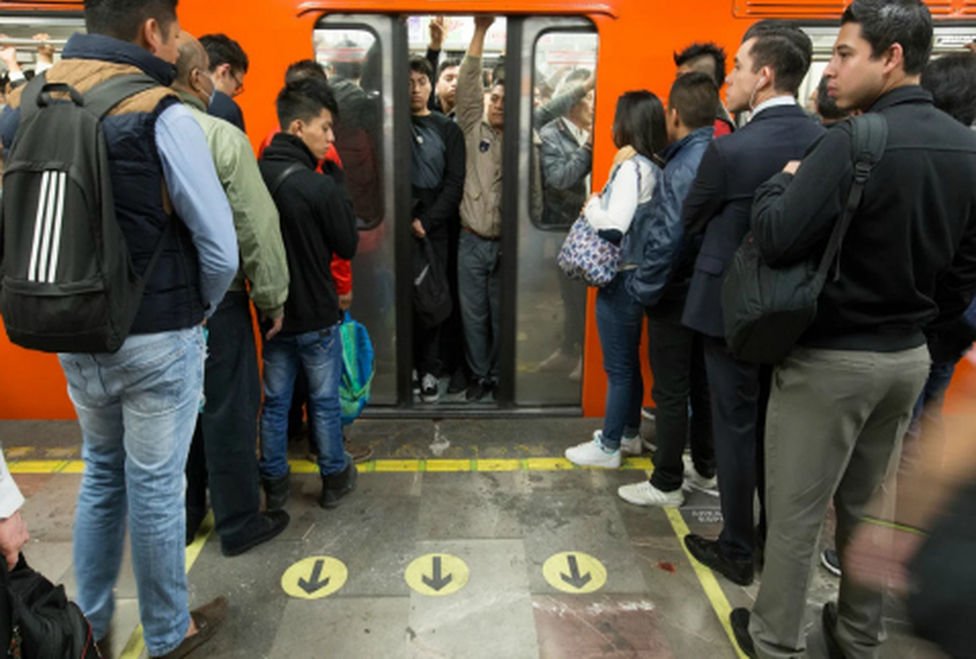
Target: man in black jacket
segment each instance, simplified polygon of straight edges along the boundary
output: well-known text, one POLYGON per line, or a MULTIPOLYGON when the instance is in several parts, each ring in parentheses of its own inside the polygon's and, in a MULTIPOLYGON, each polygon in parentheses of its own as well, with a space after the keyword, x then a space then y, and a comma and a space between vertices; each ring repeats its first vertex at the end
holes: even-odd
POLYGON ((682 210, 687 243, 700 245, 681 321, 705 336, 705 361, 711 400, 716 463, 724 524, 717 542, 691 534, 684 540, 689 551, 700 561, 738 584, 747 585, 753 581, 754 523, 754 502, 757 483, 757 446, 761 439, 763 399, 759 366, 734 359, 727 349, 724 334, 721 290, 725 270, 747 232, 752 197, 757 187, 792 159, 799 158, 823 131, 797 104, 795 94, 809 66, 813 44, 799 29, 767 20, 756 24, 745 34, 728 81, 727 103, 732 112, 752 111, 752 118, 744 128, 711 143, 701 161, 697 176, 682 210))
MULTIPOLYGON (((929 368, 925 328, 957 319, 966 309, 976 281, 976 135, 933 106, 931 95, 918 84, 932 46, 932 20, 921 0, 856 0, 846 9, 825 77, 839 108, 881 113, 888 124, 886 151, 873 169, 820 298, 814 322, 774 373, 767 422, 767 498, 769 525, 763 580, 752 615, 743 608, 732 611, 732 627, 744 650, 765 657, 793 657, 805 654, 805 602, 816 544, 832 496, 837 518, 836 541, 842 556, 854 526, 865 517, 868 502, 878 490, 892 460, 898 458, 901 440, 929 368)), ((765 262, 774 267, 818 259, 847 200, 853 177, 851 132, 842 127, 829 130, 801 163, 792 162, 757 191, 751 226, 765 262)), ((841 579, 838 604, 828 603, 823 610, 823 632, 831 657, 877 657, 883 637, 882 594, 855 584, 846 570, 841 579)), ((898 520, 874 521, 890 525, 898 520)))
POLYGON ((265 402, 261 419, 261 472, 269 510, 281 509, 287 501, 289 490, 289 469, 287 461, 287 418, 298 367, 304 366, 308 383, 319 469, 324 484, 318 504, 331 509, 354 488, 357 471, 343 447, 338 392, 342 366, 342 351, 338 328, 342 318, 330 269, 332 253, 349 260, 355 254, 358 238, 351 201, 336 174, 324 177, 314 170, 334 140, 333 123, 339 109, 327 83, 315 77, 288 83, 277 98, 277 113, 283 131, 275 136, 261 157, 260 170, 278 208, 290 279, 282 332, 263 344, 265 402))
MULTIPOLYGON (((464 137, 460 129, 455 123, 439 112, 432 112, 427 105, 432 86, 433 71, 427 59, 417 57, 410 60, 410 96, 412 140, 411 146, 412 222, 415 256, 423 250, 422 240, 430 241, 436 260, 430 266, 437 269, 439 278, 447 283, 449 236, 459 228, 458 208, 463 192, 465 173, 465 152, 464 137)), ((416 314, 414 325, 414 364, 420 385, 421 401, 431 403, 439 399, 439 374, 441 367, 439 348, 442 324, 426 327, 416 314)))

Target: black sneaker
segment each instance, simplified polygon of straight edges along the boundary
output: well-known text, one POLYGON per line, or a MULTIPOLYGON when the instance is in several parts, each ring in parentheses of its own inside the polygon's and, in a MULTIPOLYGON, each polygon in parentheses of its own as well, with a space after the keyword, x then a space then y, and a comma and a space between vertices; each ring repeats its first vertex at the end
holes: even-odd
POLYGON ((319 499, 319 504, 322 508, 331 509, 338 506, 341 499, 350 493, 355 489, 358 476, 358 471, 354 463, 350 460, 345 470, 339 473, 322 477, 323 487, 319 499))
POLYGON ((754 574, 754 565, 752 559, 744 560, 738 560, 727 557, 721 549, 717 540, 708 540, 696 534, 690 534, 684 537, 684 544, 694 558, 714 571, 718 572, 734 583, 744 586, 748 586, 753 582, 754 574))
POLYGON ((820 557, 820 561, 824 568, 834 576, 839 577, 842 575, 842 570, 839 556, 835 549, 828 549, 830 548, 822 550, 820 557))
POLYGON ((730 625, 732 629, 735 640, 741 652, 751 659, 755 659, 757 655, 755 650, 754 643, 748 630, 750 618, 750 610, 743 608, 734 608, 730 614, 730 625))
POLYGON ((422 402, 429 403, 437 402, 439 398, 439 381, 437 377, 430 373, 426 373, 421 380, 420 391, 420 397, 422 402))

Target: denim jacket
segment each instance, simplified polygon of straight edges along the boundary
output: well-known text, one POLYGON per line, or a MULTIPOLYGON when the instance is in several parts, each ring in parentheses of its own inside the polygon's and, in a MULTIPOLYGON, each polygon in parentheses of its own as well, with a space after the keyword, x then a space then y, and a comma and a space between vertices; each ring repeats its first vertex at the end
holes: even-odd
POLYGON ((657 303, 665 293, 677 262, 682 252, 684 233, 681 213, 683 203, 695 179, 700 161, 712 137, 712 125, 695 130, 664 151, 666 165, 648 209, 648 216, 639 228, 639 233, 631 232, 638 263, 636 271, 627 284, 628 293, 644 306, 651 306, 657 303))

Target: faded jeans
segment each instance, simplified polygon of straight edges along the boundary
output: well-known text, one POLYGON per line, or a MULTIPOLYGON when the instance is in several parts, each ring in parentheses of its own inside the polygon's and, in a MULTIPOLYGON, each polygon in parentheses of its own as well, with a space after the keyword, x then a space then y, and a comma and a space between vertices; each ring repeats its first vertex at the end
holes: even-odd
POLYGON ((96 639, 107 634, 114 609, 113 591, 119 572, 128 515, 133 564, 145 641, 151 655, 163 655, 181 643, 190 624, 185 561, 184 468, 201 401, 206 349, 201 327, 129 337, 117 353, 59 355, 82 431, 85 468, 78 499, 74 532, 74 562, 79 606, 91 622, 96 639))

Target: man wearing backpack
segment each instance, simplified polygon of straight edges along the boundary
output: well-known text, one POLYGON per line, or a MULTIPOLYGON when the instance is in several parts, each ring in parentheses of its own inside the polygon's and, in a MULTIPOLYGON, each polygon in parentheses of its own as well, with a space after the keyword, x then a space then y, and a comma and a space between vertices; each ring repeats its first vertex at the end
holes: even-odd
MULTIPOLYGON (((83 95, 102 82, 133 74, 145 74, 158 83, 124 99, 110 110, 100 124, 106 147, 110 182, 101 184, 113 193, 115 216, 135 272, 147 280, 127 338, 115 352, 61 353, 60 359, 82 431, 85 468, 77 504, 73 551, 79 605, 91 621, 95 638, 103 641, 110 629, 114 606, 113 588, 121 565, 127 518, 145 643, 151 657, 183 657, 210 638, 225 615, 227 603, 223 596, 190 613, 185 570, 183 486, 186 458, 201 401, 205 346, 203 322, 217 307, 238 269, 238 255, 231 212, 217 177, 203 133, 189 111, 167 87, 172 81, 179 27, 175 0, 87 0, 85 6, 86 34, 74 34, 65 46, 61 60, 45 73, 47 83, 64 83, 83 95)), ((6 147, 11 144, 21 113, 19 93, 12 96, 0 130, 6 147)), ((35 213, 11 212, 6 196, 18 191, 7 170, 4 223, 35 223, 35 213)), ((42 259, 72 250, 71 241, 52 241, 42 259)), ((72 163, 81 171, 90 171, 94 149, 78 151, 87 161, 72 163)), ((60 264, 90 260, 91 254, 64 253, 60 264)), ((17 143, 10 157, 19 159, 26 144, 17 143)), ((49 275, 60 272, 51 264, 49 275)), ((36 221, 49 217, 38 212, 36 221)))
POLYGON ((230 123, 205 113, 206 105, 214 86, 206 73, 208 54, 198 40, 185 32, 180 35, 176 79, 173 86, 205 132, 219 177, 232 207, 243 267, 208 324, 208 353, 204 383, 205 401, 195 432, 187 472, 187 538, 190 542, 205 514, 208 485, 214 512, 215 527, 224 556, 235 556, 279 534, 290 522, 285 511, 260 512, 260 485, 255 449, 260 398, 260 383, 249 298, 253 301, 263 319, 271 325, 265 337, 272 338, 282 327, 284 306, 288 291, 288 271, 275 205, 265 187, 247 136, 230 123))
POLYGON ((329 265, 333 254, 349 260, 354 256, 358 241, 355 216, 338 168, 329 176, 314 171, 334 141, 333 122, 339 110, 328 84, 316 76, 286 83, 275 102, 281 130, 264 151, 258 165, 278 209, 290 277, 282 331, 264 342, 264 403, 260 427, 261 453, 260 468, 269 510, 281 510, 289 498, 289 468, 287 460, 287 421, 296 374, 303 366, 307 376, 312 424, 322 484, 319 505, 331 509, 356 487, 357 469, 343 447, 339 390, 342 367, 342 348, 339 329, 342 316, 329 265))
MULTIPOLYGON (((976 135, 933 106, 931 94, 919 86, 920 75, 930 56, 933 33, 931 14, 921 0, 856 0, 845 10, 826 72, 828 92, 840 108, 881 114, 888 128, 884 155, 875 163, 819 297, 816 316, 795 347, 774 371, 768 411, 766 455, 768 530, 763 577, 753 612, 738 608, 731 613, 732 629, 745 653, 763 657, 791 657, 805 655, 806 596, 818 538, 831 497, 837 514, 836 545, 842 557, 855 525, 867 516, 867 507, 899 453, 901 441, 930 366, 925 329, 956 320, 964 313, 976 284, 976 135)), ((773 268, 819 259, 836 222, 845 210, 854 175, 851 129, 843 125, 829 130, 801 161, 791 163, 757 190, 751 224, 763 260, 773 268)), ((883 638, 883 594, 858 585, 844 569, 837 604, 829 601, 822 610, 823 633, 830 657, 877 658, 883 638)), ((899 519, 874 519, 872 523, 898 528, 899 519)))

